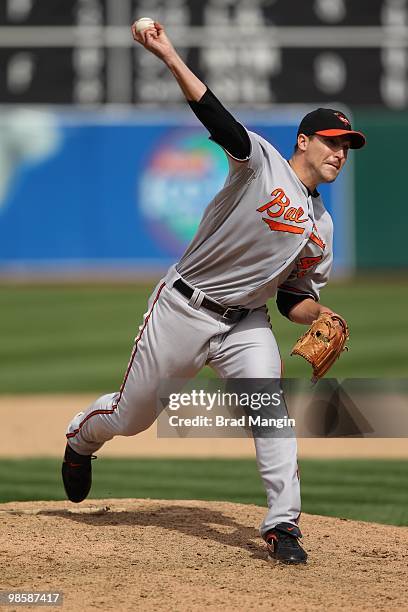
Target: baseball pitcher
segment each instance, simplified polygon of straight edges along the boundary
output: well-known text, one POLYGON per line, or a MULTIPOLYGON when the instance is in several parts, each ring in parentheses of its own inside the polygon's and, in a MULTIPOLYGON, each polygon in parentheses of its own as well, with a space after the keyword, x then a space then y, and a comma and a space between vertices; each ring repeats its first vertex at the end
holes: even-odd
MULTIPOLYGON (((295 323, 310 325, 324 314, 329 331, 342 323, 343 319, 318 301, 320 290, 328 281, 333 255, 333 230, 332 221, 317 190, 318 184, 333 182, 345 166, 349 150, 363 147, 366 139, 361 132, 353 131, 347 117, 340 111, 320 108, 305 116, 299 126, 295 150, 290 160, 285 160, 271 144, 236 121, 207 86, 190 70, 178 55, 161 24, 145 18, 143 26, 137 22, 131 27, 135 41, 163 61, 174 76, 194 114, 208 131, 212 140, 224 149, 229 163, 229 173, 222 189, 207 206, 196 235, 178 263, 172 267, 153 291, 131 355, 124 381, 119 391, 102 396, 70 422, 66 433, 67 443, 62 471, 67 497, 75 503, 85 499, 91 487, 91 460, 94 453, 115 435, 133 436, 151 426, 156 418, 157 392, 161 379, 192 378, 207 364, 222 378, 280 378, 281 358, 268 316, 266 301, 275 296, 279 311, 295 323)), ((307 555, 298 541, 302 536, 298 523, 301 506, 295 437, 279 438, 255 438, 257 463, 267 494, 268 509, 260 530, 271 558, 286 563, 306 563, 307 555)), ((326 328, 321 324, 318 339, 326 328)), ((324 345, 330 344, 330 331, 324 345)))

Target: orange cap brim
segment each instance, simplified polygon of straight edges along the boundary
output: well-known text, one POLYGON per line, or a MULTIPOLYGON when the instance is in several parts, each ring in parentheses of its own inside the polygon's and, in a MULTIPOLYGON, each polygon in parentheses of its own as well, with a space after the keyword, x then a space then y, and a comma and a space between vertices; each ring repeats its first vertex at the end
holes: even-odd
POLYGON ((315 133, 323 136, 329 136, 333 137, 346 135, 346 136, 350 137, 351 147, 353 149, 359 149, 363 147, 366 143, 366 139, 363 133, 357 131, 337 129, 329 129, 325 130, 320 130, 315 133))

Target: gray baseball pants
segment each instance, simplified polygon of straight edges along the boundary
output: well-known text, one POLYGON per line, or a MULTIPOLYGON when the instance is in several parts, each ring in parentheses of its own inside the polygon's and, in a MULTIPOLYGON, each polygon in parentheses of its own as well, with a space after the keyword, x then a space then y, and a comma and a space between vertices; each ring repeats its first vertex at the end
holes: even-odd
MULTIPOLYGON (((201 292, 197 291, 190 301, 173 288, 174 281, 181 276, 172 267, 165 278, 159 283, 149 299, 148 310, 139 331, 120 392, 105 395, 96 400, 87 410, 75 416, 68 426, 67 437, 69 445, 77 452, 84 455, 94 453, 107 441, 117 435, 132 436, 150 427, 157 417, 157 390, 164 379, 193 378, 201 368, 207 364, 222 378, 279 378, 281 374, 281 360, 277 344, 270 326, 266 308, 254 309, 243 319, 235 324, 206 309, 198 308, 201 292)), ((262 535, 281 521, 296 524, 300 513, 300 490, 297 465, 297 446, 295 437, 283 438, 254 438, 258 468, 267 493, 268 512, 260 528, 262 535)))

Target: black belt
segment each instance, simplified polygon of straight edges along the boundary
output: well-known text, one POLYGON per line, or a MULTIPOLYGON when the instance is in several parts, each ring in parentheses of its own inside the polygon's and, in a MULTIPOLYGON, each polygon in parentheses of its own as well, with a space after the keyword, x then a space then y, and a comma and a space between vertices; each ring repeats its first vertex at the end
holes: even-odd
MULTIPOLYGON (((206 297, 205 296, 200 306, 218 314, 229 321, 236 322, 243 318, 248 314, 249 310, 242 308, 225 308, 216 302, 206 297)), ((187 298, 190 299, 194 293, 194 289, 188 285, 180 278, 172 286, 187 298)))

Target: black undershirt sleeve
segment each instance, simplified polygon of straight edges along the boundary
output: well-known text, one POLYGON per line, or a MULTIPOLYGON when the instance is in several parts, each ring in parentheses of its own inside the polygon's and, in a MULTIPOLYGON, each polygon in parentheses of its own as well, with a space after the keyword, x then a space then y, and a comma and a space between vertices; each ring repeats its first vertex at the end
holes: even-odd
POLYGON ((188 101, 189 105, 194 113, 200 121, 207 129, 211 135, 211 139, 224 148, 230 155, 238 160, 246 160, 250 156, 251 144, 247 131, 225 108, 211 91, 208 89, 199 101, 188 101))
POLYGON ((313 299, 311 295, 305 294, 294 295, 294 294, 283 291, 278 290, 276 300, 277 307, 280 313, 284 316, 289 318, 289 313, 292 307, 304 300, 308 298, 312 298, 313 299))

